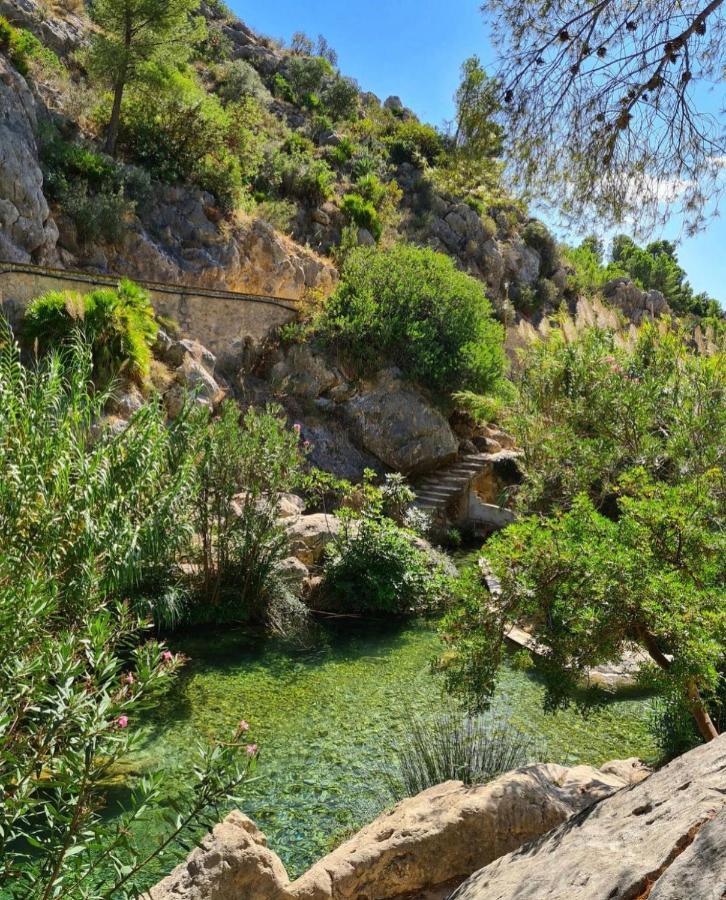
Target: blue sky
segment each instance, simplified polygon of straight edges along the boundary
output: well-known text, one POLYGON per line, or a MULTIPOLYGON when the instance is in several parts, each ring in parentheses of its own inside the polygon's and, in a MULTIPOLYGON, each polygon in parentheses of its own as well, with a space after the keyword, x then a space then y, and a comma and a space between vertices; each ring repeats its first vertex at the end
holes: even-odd
MULTIPOLYGON (((340 71, 357 79, 363 89, 372 91, 382 98, 395 93, 423 119, 439 126, 453 115, 453 95, 457 85, 461 62, 475 52, 490 69, 494 58, 479 0, 314 0, 228 0, 228 4, 250 27, 271 37, 288 39, 295 30, 302 30, 314 37, 321 32, 338 52, 340 71)), ((695 289, 708 292, 726 305, 726 221, 714 218, 705 231, 694 237, 683 239, 679 247, 679 259, 695 289)), ((678 239, 681 225, 674 219, 659 236, 678 239)), ((560 235, 576 242, 580 235, 560 235)))

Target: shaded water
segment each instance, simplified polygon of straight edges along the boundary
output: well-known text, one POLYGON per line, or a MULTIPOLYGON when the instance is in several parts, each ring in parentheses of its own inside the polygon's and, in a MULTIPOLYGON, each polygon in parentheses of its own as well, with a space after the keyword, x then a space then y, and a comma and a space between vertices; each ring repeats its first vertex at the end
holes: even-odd
MULTIPOLYGON (((215 735, 231 734, 242 717, 251 722, 251 735, 260 744, 259 780, 243 789, 243 810, 259 824, 293 877, 330 849, 336 839, 367 822, 391 802, 386 790, 385 770, 392 762, 409 713, 447 708, 439 677, 431 676, 428 664, 440 647, 431 624, 410 623, 405 626, 325 629, 313 650, 293 651, 276 641, 232 630, 170 640, 172 650, 185 652, 191 660, 172 691, 142 725, 146 738, 138 764, 178 771, 181 790, 195 743, 215 735)), ((641 698, 615 699, 586 719, 573 710, 550 715, 542 711, 543 690, 535 675, 505 665, 494 702, 495 712, 528 734, 537 737, 548 759, 559 762, 598 764, 615 757, 637 756, 654 760, 657 751, 647 730, 648 700, 641 698)))

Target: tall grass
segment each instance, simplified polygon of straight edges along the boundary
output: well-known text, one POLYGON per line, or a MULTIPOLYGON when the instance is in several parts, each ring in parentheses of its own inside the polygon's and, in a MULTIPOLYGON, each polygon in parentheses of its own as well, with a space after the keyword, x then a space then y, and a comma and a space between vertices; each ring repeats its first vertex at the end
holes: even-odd
POLYGON ((458 780, 467 785, 483 784, 508 771, 519 768, 535 761, 542 756, 542 749, 538 743, 506 722, 487 715, 470 717, 452 709, 435 717, 411 716, 407 722, 405 737, 398 749, 396 763, 387 773, 387 787, 395 800, 408 797, 448 780, 458 780))

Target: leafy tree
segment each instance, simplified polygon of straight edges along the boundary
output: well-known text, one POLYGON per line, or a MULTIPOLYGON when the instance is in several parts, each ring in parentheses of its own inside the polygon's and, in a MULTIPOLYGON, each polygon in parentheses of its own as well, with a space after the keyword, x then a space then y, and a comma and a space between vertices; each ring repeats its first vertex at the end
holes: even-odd
POLYGON ((517 377, 518 396, 507 420, 524 451, 525 480, 517 496, 520 512, 531 514, 486 544, 486 558, 501 584, 501 594, 494 599, 473 579, 444 623, 444 635, 452 650, 446 659, 449 683, 475 706, 487 702, 495 683, 502 650, 505 621, 524 621, 545 650, 541 665, 548 678, 549 701, 554 707, 571 701, 588 666, 618 661, 630 644, 639 645, 650 657, 665 688, 690 710, 705 740, 716 734, 708 709, 718 694, 726 653, 726 608, 723 603, 724 563, 724 448, 726 444, 725 382, 722 353, 703 355, 689 351, 685 335, 646 324, 635 338, 617 338, 613 333, 592 327, 574 336, 569 328, 560 328, 532 346, 517 377))
POLYGON ((726 143, 723 121, 700 105, 698 86, 723 82, 724 0, 688 0, 675 6, 663 0, 646 4, 628 4, 607 0, 584 4, 571 0, 512 2, 489 1, 485 5, 502 60, 498 71, 513 167, 521 185, 557 203, 568 215, 618 223, 631 217, 644 229, 670 214, 670 206, 678 201, 692 230, 704 224, 704 211, 724 191, 721 164, 726 143))
POLYGON ((481 392, 493 390, 504 372, 503 329, 492 317, 491 308, 480 282, 456 269, 451 258, 428 249, 399 245, 383 250, 360 248, 347 255, 338 289, 328 303, 318 324, 321 336, 365 366, 372 362, 372 352, 376 352, 399 366, 413 378, 437 390, 450 391, 467 388, 481 392))
POLYGON ((495 81, 487 76, 477 56, 472 56, 463 63, 461 71, 461 81, 455 95, 456 115, 451 138, 451 144, 441 165, 440 179, 449 191, 458 195, 470 193, 487 198, 499 191, 502 165, 497 159, 501 155, 503 134, 501 126, 494 120, 499 108, 498 88, 495 81))
POLYGON ((90 10, 92 18, 98 29, 92 33, 88 56, 90 72, 103 83, 109 84, 113 93, 113 101, 106 136, 106 152, 115 155, 121 117, 123 96, 126 86, 143 81, 148 65, 168 60, 177 64, 187 59, 195 42, 199 40, 202 28, 201 20, 194 20, 191 15, 199 7, 199 0, 93 0, 90 10))
POLYGON ((632 343, 594 326, 568 338, 566 329, 555 328, 548 337, 530 344, 515 375, 517 398, 503 418, 524 452, 523 463, 527 477, 518 494, 523 509, 548 512, 568 507, 578 493, 586 493, 599 509, 607 511, 615 498, 620 477, 632 467, 641 465, 655 479, 676 483, 683 479, 702 475, 723 463, 724 383, 722 355, 706 356, 688 351, 687 336, 674 329, 661 332, 656 325, 644 325, 632 343))

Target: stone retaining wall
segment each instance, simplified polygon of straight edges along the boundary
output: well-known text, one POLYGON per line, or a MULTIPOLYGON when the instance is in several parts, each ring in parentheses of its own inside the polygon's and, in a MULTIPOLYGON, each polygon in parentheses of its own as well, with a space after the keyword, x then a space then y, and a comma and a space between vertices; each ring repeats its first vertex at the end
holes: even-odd
MULTIPOLYGON (((296 319, 297 309, 293 302, 271 297, 161 283, 138 281, 147 292, 157 314, 171 318, 178 323, 182 336, 196 339, 219 356, 236 350, 247 338, 258 344, 275 328, 296 319)), ((97 287, 113 287, 118 283, 119 277, 24 264, 0 262, 0 308, 13 324, 20 319, 26 306, 33 298, 52 290, 64 290, 85 293, 97 287)))

